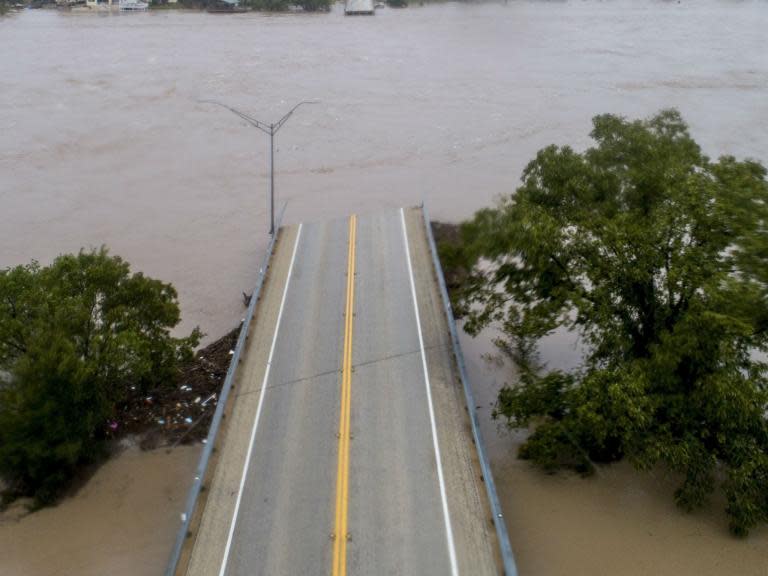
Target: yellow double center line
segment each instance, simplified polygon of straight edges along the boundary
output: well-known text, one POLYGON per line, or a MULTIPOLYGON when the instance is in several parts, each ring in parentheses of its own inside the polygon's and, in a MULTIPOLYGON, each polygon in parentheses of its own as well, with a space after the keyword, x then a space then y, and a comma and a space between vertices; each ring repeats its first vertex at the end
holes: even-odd
POLYGON ((350 437, 351 385, 354 302, 355 253, 356 233, 356 216, 352 215, 349 220, 349 237, 346 303, 341 396, 337 475, 336 503, 332 576, 346 576, 346 552, 348 536, 348 484, 350 437))

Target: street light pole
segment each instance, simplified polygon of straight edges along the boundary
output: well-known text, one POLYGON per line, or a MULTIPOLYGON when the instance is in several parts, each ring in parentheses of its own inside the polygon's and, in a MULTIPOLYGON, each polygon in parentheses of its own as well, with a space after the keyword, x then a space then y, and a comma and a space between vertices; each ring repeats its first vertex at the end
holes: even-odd
POLYGON ((275 231, 274 228, 275 224, 274 213, 274 136, 275 132, 274 128, 274 124, 270 124, 270 235, 274 236, 275 231))
POLYGON ((247 122, 254 127, 269 135, 270 139, 270 198, 269 202, 270 206, 270 235, 275 235, 274 194, 274 136, 285 123, 297 108, 305 104, 314 104, 318 101, 302 101, 297 104, 282 117, 278 122, 269 124, 260 121, 232 107, 218 101, 212 100, 200 100, 198 102, 214 104, 226 108, 247 122))

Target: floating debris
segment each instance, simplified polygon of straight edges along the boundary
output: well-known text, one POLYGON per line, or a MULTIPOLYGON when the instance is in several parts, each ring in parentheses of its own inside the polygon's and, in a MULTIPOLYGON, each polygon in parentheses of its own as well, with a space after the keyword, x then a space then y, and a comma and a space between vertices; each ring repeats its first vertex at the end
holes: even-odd
POLYGON ((179 439, 185 443, 199 442, 207 436, 210 421, 214 411, 209 404, 214 406, 232 358, 239 331, 239 327, 223 338, 211 344, 189 362, 179 367, 178 379, 150 390, 142 390, 138 384, 128 386, 128 398, 117 410, 115 421, 119 428, 114 429, 110 420, 104 423, 105 432, 112 436, 155 434, 160 441, 172 445, 179 439))

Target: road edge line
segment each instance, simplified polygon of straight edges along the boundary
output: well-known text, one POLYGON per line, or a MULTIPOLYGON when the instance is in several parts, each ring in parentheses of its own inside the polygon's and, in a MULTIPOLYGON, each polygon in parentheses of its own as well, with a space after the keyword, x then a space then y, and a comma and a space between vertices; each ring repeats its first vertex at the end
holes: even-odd
MULTIPOLYGON (((277 232, 272 235, 259 270, 259 275, 251 296, 246 315, 241 322, 238 338, 231 357, 224 382, 221 388, 207 436, 198 463, 192 484, 188 492, 184 511, 181 515, 181 523, 163 576, 176 576, 187 540, 192 535, 190 531, 195 513, 198 512, 199 497, 207 474, 212 473, 208 468, 230 392, 250 328, 268 271, 271 266, 271 259, 278 236, 282 237, 281 224, 288 204, 287 200, 283 205, 277 220, 277 232)), ((192 553, 190 550, 190 556, 187 560, 186 569, 192 553)), ((204 510, 199 510, 201 516, 204 510)))
POLYGON ((458 576, 458 567, 448 504, 446 488, 442 469, 442 465, 429 377, 424 346, 418 303, 416 292, 404 211, 401 206, 400 212, 405 250, 413 303, 417 326, 428 405, 437 469, 447 541, 452 576, 458 576))
POLYGON ((252 429, 238 493, 228 535, 227 541, 218 576, 223 576, 225 574, 238 514, 249 466, 256 433, 259 421, 266 389, 266 385, 270 372, 272 360, 287 295, 298 249, 303 224, 299 224, 298 230, 279 310, 275 330, 268 357, 253 426, 252 429))
POLYGON ((506 525, 489 460, 487 456, 476 412, 472 407, 476 406, 465 364, 464 357, 459 340, 457 328, 443 271, 433 233, 426 205, 424 202, 421 208, 425 230, 432 254, 432 258, 449 327, 455 360, 457 364, 469 415, 473 437, 493 518, 493 523, 495 527, 505 576, 517 576, 518 572, 506 525))

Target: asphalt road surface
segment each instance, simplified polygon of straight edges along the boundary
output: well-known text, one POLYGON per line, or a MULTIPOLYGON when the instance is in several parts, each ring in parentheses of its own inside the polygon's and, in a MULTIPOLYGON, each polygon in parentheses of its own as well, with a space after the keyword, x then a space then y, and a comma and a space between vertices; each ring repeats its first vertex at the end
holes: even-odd
POLYGON ((351 575, 478 576, 497 573, 495 543, 453 367, 419 210, 395 210, 384 213, 304 225, 283 231, 257 314, 256 334, 251 337, 213 480, 189 557, 187 574, 220 576, 293 575, 351 575))

